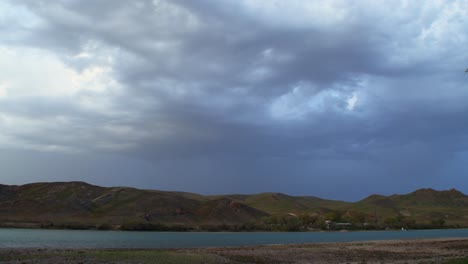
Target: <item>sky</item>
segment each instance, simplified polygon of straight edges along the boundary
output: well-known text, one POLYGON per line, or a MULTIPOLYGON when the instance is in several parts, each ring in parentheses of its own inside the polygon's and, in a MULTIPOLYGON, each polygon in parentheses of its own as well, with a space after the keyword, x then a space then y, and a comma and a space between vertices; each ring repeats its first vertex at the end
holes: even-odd
POLYGON ((407 193, 420 188, 449 189, 453 187, 468 194, 468 73, 468 0, 452 1, 422 1, 270 0, 157 0, 151 1, 103 0, 89 1, 67 0, 36 1, 26 0, 7 0, 0 3, 0 184, 13 184, 50 181, 82 181, 105 186, 128 186, 147 189, 172 190, 211 194, 274 192, 355 201, 374 193, 386 194, 407 193))

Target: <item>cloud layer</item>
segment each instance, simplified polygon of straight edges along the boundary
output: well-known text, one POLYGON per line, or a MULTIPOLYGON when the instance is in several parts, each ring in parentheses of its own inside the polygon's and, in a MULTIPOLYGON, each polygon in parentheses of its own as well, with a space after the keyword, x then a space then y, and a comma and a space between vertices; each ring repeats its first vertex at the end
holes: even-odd
MULTIPOLYGON (((96 173, 110 164, 104 160, 117 154, 120 163, 135 169, 131 172, 120 173, 118 184, 132 185, 133 177, 139 177, 139 185, 207 192, 238 192, 279 191, 342 198, 356 198, 374 192, 398 192, 426 186, 468 188, 460 177, 467 172, 460 165, 468 150, 468 81, 463 72, 467 65, 468 23, 468 1, 381 2, 363 1, 352 3, 345 1, 236 1, 98 1, 91 3, 73 1, 8 1, 0 4, 0 27, 3 33, 0 39, 0 147, 5 151, 32 151, 38 155, 66 155, 70 159, 88 160, 95 155, 102 157, 102 164, 92 163, 87 180, 113 185, 112 180, 96 173), (351 183, 366 187, 349 190, 351 183), (147 165, 136 166, 140 161, 147 165)), ((12 174, 26 175, 10 164, 12 174)), ((49 175, 42 180, 61 178, 49 175)))

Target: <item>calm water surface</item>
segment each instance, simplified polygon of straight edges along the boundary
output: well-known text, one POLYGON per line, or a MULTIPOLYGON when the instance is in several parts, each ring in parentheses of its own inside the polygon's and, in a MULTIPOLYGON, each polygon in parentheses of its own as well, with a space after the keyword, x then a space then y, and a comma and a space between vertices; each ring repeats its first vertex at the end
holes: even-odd
POLYGON ((357 241, 426 238, 444 238, 453 237, 468 238, 468 229, 401 231, 370 231, 348 232, 296 232, 292 233, 282 232, 243 232, 237 233, 221 232, 217 233, 207 232, 136 232, 102 231, 49 230, 31 229, 0 229, 0 248, 5 247, 47 247, 70 248, 165 248, 238 246, 249 245, 278 244, 357 241))

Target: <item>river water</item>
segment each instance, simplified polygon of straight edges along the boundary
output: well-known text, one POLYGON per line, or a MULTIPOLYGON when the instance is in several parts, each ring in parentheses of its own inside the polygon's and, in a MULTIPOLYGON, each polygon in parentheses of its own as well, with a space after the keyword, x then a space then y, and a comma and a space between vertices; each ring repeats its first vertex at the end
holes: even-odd
POLYGON ((240 232, 236 233, 226 232, 141 232, 119 231, 59 230, 23 229, 0 229, 0 247, 43 247, 66 248, 180 248, 203 247, 239 246, 254 245, 329 242, 384 240, 430 238, 468 238, 468 229, 422 230, 398 231, 364 231, 342 232, 240 232))

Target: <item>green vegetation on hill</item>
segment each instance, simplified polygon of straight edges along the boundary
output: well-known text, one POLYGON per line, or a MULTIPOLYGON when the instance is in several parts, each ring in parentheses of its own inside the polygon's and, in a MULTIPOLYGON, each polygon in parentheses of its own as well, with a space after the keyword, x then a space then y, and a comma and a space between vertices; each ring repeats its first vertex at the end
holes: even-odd
POLYGON ((0 185, 0 226, 13 226, 55 228, 146 230, 176 230, 180 231, 197 230, 227 230, 231 231, 252 230, 279 230, 290 231, 328 229, 367 229, 468 227, 468 196, 456 190, 440 191, 429 189, 421 189, 409 194, 388 196, 374 195, 354 203, 321 199, 316 197, 292 196, 279 193, 264 193, 252 195, 228 195, 206 196, 189 193, 146 190, 124 187, 114 187, 108 188, 96 186, 81 182, 57 182, 53 183, 36 183, 19 186, 0 185))
POLYGON ((263 193, 259 194, 248 196, 243 200, 244 203, 255 208, 262 210, 272 215, 288 213, 298 214, 305 213, 313 213, 322 209, 325 208, 341 209, 346 207, 348 203, 339 201, 325 200, 314 197, 300 197, 290 196, 280 193, 263 193))

